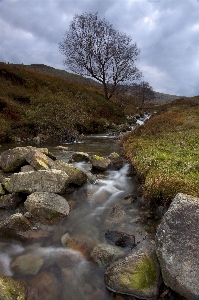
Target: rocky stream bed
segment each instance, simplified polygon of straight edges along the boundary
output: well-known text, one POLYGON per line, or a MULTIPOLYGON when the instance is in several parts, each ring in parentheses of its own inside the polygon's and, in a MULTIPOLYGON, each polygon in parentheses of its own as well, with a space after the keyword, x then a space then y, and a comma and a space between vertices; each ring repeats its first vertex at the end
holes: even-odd
POLYGON ((196 299, 199 295, 199 256, 198 249, 199 199, 188 195, 177 194, 169 208, 157 207, 156 211, 151 211, 142 195, 142 187, 128 162, 122 157, 113 137, 101 136, 86 137, 82 143, 71 145, 54 145, 38 147, 27 145, 12 146, 4 145, 0 148, 0 286, 0 299, 65 300, 94 299, 107 300, 114 299, 121 300, 138 298, 145 299, 196 299))

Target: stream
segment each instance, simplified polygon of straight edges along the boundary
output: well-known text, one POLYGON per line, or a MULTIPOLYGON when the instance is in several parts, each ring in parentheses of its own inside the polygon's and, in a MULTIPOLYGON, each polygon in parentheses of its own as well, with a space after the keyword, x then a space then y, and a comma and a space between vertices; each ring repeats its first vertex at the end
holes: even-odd
MULTIPOLYGON (((27 299, 54 300, 58 299, 61 300, 107 300, 116 299, 117 295, 107 289, 104 283, 104 267, 99 267, 91 258, 89 253, 96 244, 106 243, 105 234, 108 230, 118 230, 135 236, 135 242, 138 243, 147 238, 154 239, 154 222, 146 208, 143 199, 139 197, 138 189, 140 185, 137 181, 135 176, 131 176, 129 164, 126 162, 121 170, 109 170, 98 175, 97 179, 95 183, 86 183, 82 188, 75 188, 73 192, 64 196, 71 206, 71 211, 68 217, 62 220, 57 224, 38 224, 50 233, 49 237, 32 243, 30 242, 26 243, 4 240, 0 240, 0 274, 11 276, 17 280, 25 280, 29 286, 27 295, 27 299), (75 239, 77 245, 76 250, 64 246, 65 240, 68 236, 75 239), (122 208, 123 215, 118 213, 114 219, 114 212, 118 207, 122 208), (83 246, 78 244, 78 239, 83 241, 83 246)), ((91 135, 85 136, 82 143, 68 144, 58 144, 64 146, 69 147, 69 151, 57 150, 56 148, 57 144, 42 144, 38 147, 47 147, 57 158, 68 162, 71 154, 78 151, 86 152, 90 155, 94 154, 106 157, 113 152, 121 153, 114 137, 103 135, 91 135)), ((0 148, 0 152, 18 146, 27 146, 23 144, 2 144, 0 148)), ((88 163, 76 163, 75 166, 84 170, 88 170, 88 163)), ((124 254, 130 251, 129 249, 118 247, 124 254)), ((127 295, 120 299, 130 299, 127 295)))

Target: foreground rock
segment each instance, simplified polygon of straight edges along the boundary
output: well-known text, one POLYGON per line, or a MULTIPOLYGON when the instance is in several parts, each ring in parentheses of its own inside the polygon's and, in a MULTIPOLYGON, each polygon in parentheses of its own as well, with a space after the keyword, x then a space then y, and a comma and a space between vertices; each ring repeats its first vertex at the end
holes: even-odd
POLYGON ((168 210, 164 216, 156 234, 156 241, 157 255, 160 263, 163 279, 166 285, 187 299, 198 299, 199 293, 199 250, 198 252, 199 244, 199 240, 198 236, 199 232, 199 198, 194 197, 180 193, 179 193, 172 202, 168 210))
POLYGON ((21 300, 25 300, 26 298, 26 292, 27 286, 25 282, 21 281, 16 281, 10 277, 8 276, 6 276, 0 275, 0 299, 5 300, 15 300, 13 299, 21 300))
POLYGON ((151 245, 143 245, 139 249, 135 248, 133 249, 132 253, 117 261, 110 265, 110 267, 106 270, 104 280, 105 278, 105 283, 108 289, 117 293, 128 294, 139 298, 150 299, 156 299, 159 293, 160 277, 160 270, 159 266, 155 252, 155 248, 151 245))
POLYGON ((18 192, 29 194, 36 192, 49 192, 61 194, 65 193, 66 190, 69 184, 69 179, 68 175, 64 172, 59 170, 38 170, 40 171, 35 171, 15 173, 11 175, 10 179, 3 182, 5 186, 5 188, 9 193, 18 192))
POLYGON ((65 217, 68 215, 70 210, 69 205, 65 198, 59 195, 53 194, 55 193, 41 192, 35 192, 28 196, 26 202, 25 200, 24 205, 31 215, 37 219, 42 220, 49 220, 51 221, 65 217))

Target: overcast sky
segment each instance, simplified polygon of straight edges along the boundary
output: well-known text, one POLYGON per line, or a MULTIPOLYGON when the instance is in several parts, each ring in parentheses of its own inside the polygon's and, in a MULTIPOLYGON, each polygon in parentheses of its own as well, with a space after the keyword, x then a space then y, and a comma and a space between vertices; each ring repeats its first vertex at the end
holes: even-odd
POLYGON ((138 63, 137 64, 143 74, 143 80, 148 81, 155 91, 171 94, 190 96, 199 95, 199 0, 0 0, 0 61, 4 62, 30 64, 43 64, 60 69, 65 69, 62 63, 64 58, 59 52, 59 42, 63 41, 64 34, 69 27, 69 24, 75 14, 80 14, 86 12, 97 12, 114 26, 114 28, 132 37, 132 41, 136 42, 141 51, 138 63))

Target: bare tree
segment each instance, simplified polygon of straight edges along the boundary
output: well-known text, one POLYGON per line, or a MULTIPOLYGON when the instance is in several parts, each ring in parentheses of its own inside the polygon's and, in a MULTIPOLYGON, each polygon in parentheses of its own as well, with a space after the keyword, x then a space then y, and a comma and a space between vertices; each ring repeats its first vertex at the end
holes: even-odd
POLYGON ((132 39, 125 34, 115 30, 109 22, 99 17, 97 13, 84 13, 80 15, 75 15, 70 24, 69 29, 65 34, 64 40, 60 44, 60 51, 65 57, 64 64, 73 72, 85 76, 91 77, 97 80, 103 85, 104 95, 107 100, 111 98, 115 93, 118 85, 128 82, 128 83, 138 79, 141 77, 141 73, 136 66, 135 64, 140 52, 135 42, 134 44, 130 43, 132 39))
POLYGON ((155 92, 154 92, 152 87, 150 86, 148 82, 143 81, 139 83, 140 84, 134 83, 132 86, 132 92, 133 96, 135 96, 138 100, 140 104, 141 102, 140 108, 142 108, 145 103, 146 102, 150 101, 155 100, 155 92))

